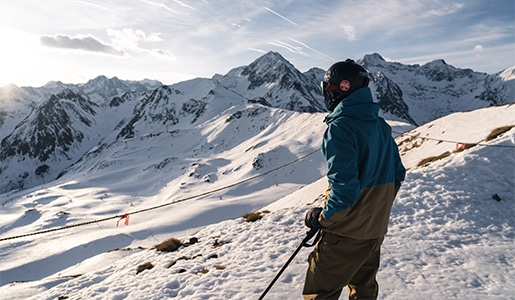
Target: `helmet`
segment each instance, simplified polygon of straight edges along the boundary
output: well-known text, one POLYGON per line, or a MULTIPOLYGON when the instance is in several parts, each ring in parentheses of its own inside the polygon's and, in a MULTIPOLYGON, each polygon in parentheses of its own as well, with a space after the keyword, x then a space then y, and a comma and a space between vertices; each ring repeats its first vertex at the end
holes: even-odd
POLYGON ((347 60, 335 63, 327 70, 324 76, 324 80, 321 82, 322 94, 325 98, 325 103, 326 107, 329 111, 333 111, 336 106, 345 98, 357 89, 368 86, 369 81, 368 72, 360 65, 351 59, 347 59, 347 60))

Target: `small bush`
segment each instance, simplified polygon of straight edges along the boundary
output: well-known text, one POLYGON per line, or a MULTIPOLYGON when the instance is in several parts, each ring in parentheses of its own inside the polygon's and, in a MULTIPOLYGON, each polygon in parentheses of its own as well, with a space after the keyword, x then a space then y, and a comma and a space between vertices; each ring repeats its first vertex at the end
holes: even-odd
POLYGON ((140 265, 136 268, 137 273, 135 274, 138 274, 143 271, 145 270, 149 270, 153 268, 155 266, 152 263, 148 262, 145 263, 140 265))
POLYGON ((247 222, 254 222, 261 219, 263 217, 261 213, 259 212, 251 212, 247 213, 242 216, 246 221, 247 222))
POLYGON ((254 222, 262 218, 263 216, 263 214, 270 213, 270 211, 268 210, 263 210, 265 211, 257 212, 251 212, 247 213, 242 216, 247 222, 254 222))
POLYGON ((414 148, 420 147, 422 144, 423 140, 418 140, 420 136, 420 133, 414 134, 416 135, 403 134, 397 137, 396 140, 404 137, 407 136, 407 138, 399 142, 398 145, 399 149, 400 149, 405 146, 404 150, 410 150, 414 148))
POLYGON ((490 134, 485 138, 485 141, 489 141, 494 139, 498 137, 500 135, 512 129, 515 125, 509 125, 501 127, 492 130, 490 134))
POLYGON ((441 154, 441 155, 429 157, 421 160, 417 165, 419 167, 426 166, 433 162, 437 161, 446 157, 450 156, 452 154, 448 151, 445 151, 447 152, 441 154))
POLYGON ((200 275, 205 274, 206 274, 210 271, 208 269, 204 268, 205 269, 201 269, 196 272, 196 274, 200 276, 200 275))
POLYGON ((259 212, 251 212, 244 214, 242 217, 248 222, 254 222, 262 218, 262 214, 259 212))
POLYGON ((179 249, 183 244, 181 241, 175 238, 171 238, 155 246, 155 248, 157 251, 166 252, 173 252, 179 249))

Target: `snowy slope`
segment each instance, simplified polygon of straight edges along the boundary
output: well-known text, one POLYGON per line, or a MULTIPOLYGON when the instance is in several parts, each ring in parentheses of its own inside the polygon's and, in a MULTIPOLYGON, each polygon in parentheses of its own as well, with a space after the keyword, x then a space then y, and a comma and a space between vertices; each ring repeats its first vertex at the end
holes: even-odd
MULTIPOLYGON (((167 86, 153 80, 129 81, 99 76, 83 84, 65 84, 61 82, 51 82, 40 88, 8 86, 0 88, 0 193, 31 188, 60 178, 71 169, 76 171, 81 164, 96 163, 103 168, 111 162, 105 161, 85 162, 95 156, 108 156, 101 153, 105 149, 115 150, 116 144, 130 144, 132 139, 146 136, 150 139, 165 132, 176 133, 189 129, 194 132, 204 123, 217 122, 219 118, 228 118, 236 124, 244 109, 246 114, 259 114, 243 108, 249 104, 260 104, 262 109, 277 108, 299 112, 323 112, 325 108, 319 86, 325 70, 315 67, 303 74, 277 52, 268 52, 246 66, 236 67, 224 75, 216 75, 211 78, 197 78, 167 86)), ((380 105, 381 113, 386 119, 415 125, 425 123, 453 112, 471 110, 493 105, 497 106, 512 103, 515 96, 515 78, 513 68, 491 75, 455 68, 439 60, 421 66, 387 62, 379 54, 365 55, 360 61, 372 74, 371 86, 375 99, 380 105)), ((248 134, 258 132, 239 132, 233 129, 234 134, 246 139, 248 134)), ((204 137, 198 134, 189 142, 203 143, 204 137)), ((260 129, 270 125, 262 123, 256 128, 260 129)), ((168 155, 168 159, 176 159, 176 155, 168 155)), ((146 144, 139 151, 145 151, 146 144)))
POLYGON ((416 128, 398 137, 397 141, 403 162, 407 168, 415 168, 423 160, 428 158, 449 155, 457 151, 461 150, 461 147, 480 147, 486 143, 485 141, 490 133, 496 129, 504 126, 515 125, 515 104, 485 108, 472 111, 455 113, 416 128), (425 156, 420 157, 420 153, 425 153, 425 156), (411 151, 415 148, 420 148, 415 151, 411 151))
MULTIPOLYGON (((221 139, 235 138, 227 124, 205 124, 196 130, 210 133, 206 145, 198 145, 188 153, 188 135, 198 132, 175 132, 178 153, 203 154, 195 149, 214 147, 204 156, 192 157, 191 164, 177 167, 186 169, 185 175, 172 182, 158 167, 139 177, 127 167, 142 170, 143 166, 171 166, 157 163, 166 157, 162 149, 171 142, 160 135, 131 139, 125 145, 110 145, 109 155, 138 148, 136 143, 151 143, 156 146, 147 151, 147 165, 140 160, 119 161, 105 157, 108 167, 91 172, 87 163, 71 177, 32 189, 2 195, 1 239, 15 235, 110 217, 156 205, 161 205, 237 183, 242 183, 214 193, 157 209, 131 215, 128 226, 115 227, 118 218, 50 233, 0 241, 0 299, 172 299, 256 299, 297 247, 304 235, 303 214, 311 205, 321 205, 316 201, 326 188, 323 164, 317 150, 324 127, 322 114, 291 113, 272 109, 262 113, 262 117, 277 121, 267 131, 233 149, 224 148, 221 139), (199 242, 170 253, 159 252, 151 247, 172 237, 186 241, 195 236, 199 242), (240 217, 243 213, 256 210, 267 211, 261 220, 249 223, 240 217), (152 171, 164 175, 163 182, 147 182, 152 171), (136 267, 148 262, 155 267, 137 274, 136 267), (276 171, 267 172, 303 156, 308 157, 276 171), (216 186, 208 183, 209 176, 217 176, 216 186), (237 160, 246 151, 254 154, 237 160), (296 128, 295 137, 291 137, 291 128, 296 128)), ((515 294, 513 248, 515 188, 515 127, 494 138, 421 167, 412 166, 417 159, 439 155, 442 150, 437 145, 456 146, 451 142, 432 143, 425 139, 421 146, 404 149, 401 142, 412 134, 422 137, 476 143, 483 140, 491 128, 515 125, 512 105, 451 115, 397 137, 407 163, 411 167, 393 209, 390 230, 385 241, 381 268, 378 277, 382 299, 457 299, 512 299, 515 294), (501 198, 500 202, 491 198, 495 193, 501 198)), ((267 299, 299 299, 310 249, 304 247, 270 292, 267 299)), ((252 130, 255 119, 244 121, 246 130, 252 130)), ((407 124, 395 124, 394 131, 403 131, 407 124)))

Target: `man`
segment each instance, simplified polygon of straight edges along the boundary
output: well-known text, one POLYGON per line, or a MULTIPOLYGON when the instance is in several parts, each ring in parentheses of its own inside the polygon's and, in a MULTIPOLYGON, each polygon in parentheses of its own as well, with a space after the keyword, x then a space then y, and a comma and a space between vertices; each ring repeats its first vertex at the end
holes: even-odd
POLYGON ((378 115, 379 105, 373 102, 371 91, 368 87, 369 79, 367 70, 348 58, 346 61, 334 63, 326 72, 322 84, 322 91, 327 109, 331 112, 326 118, 327 128, 324 134, 321 150, 326 159, 328 170, 327 175, 329 186, 324 207, 311 208, 306 214, 305 221, 309 228, 321 228, 322 234, 309 258, 309 265, 303 291, 303 299, 338 299, 344 287, 348 287, 350 299, 377 299, 378 291, 376 276, 380 261, 380 248, 387 230, 392 205, 395 197, 405 176, 405 169, 401 161, 396 143, 392 137, 390 126, 378 115))

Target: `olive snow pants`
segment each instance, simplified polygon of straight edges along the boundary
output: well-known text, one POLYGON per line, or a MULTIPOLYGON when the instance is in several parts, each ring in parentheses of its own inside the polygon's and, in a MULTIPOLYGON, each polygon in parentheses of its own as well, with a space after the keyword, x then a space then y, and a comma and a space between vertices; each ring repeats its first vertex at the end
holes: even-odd
POLYGON ((303 296, 304 300, 318 299, 338 299, 344 287, 347 286, 349 293, 349 299, 377 299, 378 293, 378 285, 376 280, 376 276, 380 262, 380 248, 383 241, 384 237, 374 239, 362 240, 358 240, 330 233, 324 232, 309 257, 309 265, 303 290, 303 296))

